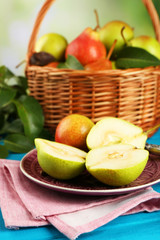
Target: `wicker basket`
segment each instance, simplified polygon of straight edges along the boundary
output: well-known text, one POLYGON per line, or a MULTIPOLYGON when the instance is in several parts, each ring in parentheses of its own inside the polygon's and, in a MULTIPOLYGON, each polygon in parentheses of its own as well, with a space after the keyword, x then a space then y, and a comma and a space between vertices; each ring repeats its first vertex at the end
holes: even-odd
MULTIPOLYGON (((113 116, 122 118, 142 127, 145 131, 149 129, 160 122, 160 67, 150 67, 142 69, 112 70, 107 70, 92 72, 84 70, 78 70, 58 69, 49 67, 29 66, 29 58, 33 53, 36 40, 40 25, 48 9, 55 0, 46 0, 37 17, 29 43, 27 57, 26 74, 31 95, 39 101, 43 109, 45 118, 45 125, 52 130, 56 127, 59 121, 68 114, 79 113, 87 116, 95 122, 96 122, 106 116, 113 116)), ((143 0, 144 5, 146 6, 152 21, 157 39, 160 41, 160 22, 157 13, 151 0, 143 0)))

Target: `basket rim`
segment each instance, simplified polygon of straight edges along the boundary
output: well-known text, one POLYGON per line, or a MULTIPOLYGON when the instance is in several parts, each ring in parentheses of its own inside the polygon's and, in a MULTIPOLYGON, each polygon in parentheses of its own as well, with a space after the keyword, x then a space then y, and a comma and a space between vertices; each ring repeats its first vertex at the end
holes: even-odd
POLYGON ((107 76, 111 75, 115 76, 124 75, 144 73, 147 74, 153 73, 159 75, 160 75, 160 66, 153 67, 153 66, 142 68, 137 68, 119 69, 115 69, 99 70, 95 71, 87 70, 68 69, 62 68, 64 69, 55 68, 48 66, 41 66, 31 65, 27 65, 26 70, 26 72, 31 71, 45 72, 48 72, 48 74, 61 74, 59 75, 66 74, 75 74, 80 76, 81 75, 97 75, 97 74, 107 76))

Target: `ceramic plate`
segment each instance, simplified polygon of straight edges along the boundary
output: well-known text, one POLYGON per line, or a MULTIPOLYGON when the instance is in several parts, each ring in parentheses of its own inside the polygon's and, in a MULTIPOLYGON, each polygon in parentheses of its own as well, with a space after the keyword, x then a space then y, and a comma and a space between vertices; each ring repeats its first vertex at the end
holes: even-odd
POLYGON ((158 156, 151 155, 147 164, 143 172, 135 181, 128 185, 123 187, 111 187, 107 185, 101 183, 91 176, 89 173, 85 172, 79 176, 71 180, 57 180, 43 172, 37 161, 37 153, 36 148, 25 155, 21 161, 20 168, 23 174, 28 178, 34 182, 48 188, 62 192, 66 192, 74 194, 93 195, 108 195, 123 194, 146 188, 159 182, 160 182, 160 158, 158 161, 158 156))

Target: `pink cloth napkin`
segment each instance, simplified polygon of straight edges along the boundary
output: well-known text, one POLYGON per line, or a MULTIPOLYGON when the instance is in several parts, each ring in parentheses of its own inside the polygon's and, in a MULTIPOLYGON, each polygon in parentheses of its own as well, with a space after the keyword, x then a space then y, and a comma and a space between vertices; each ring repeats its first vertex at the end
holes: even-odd
POLYGON ((70 239, 76 239, 80 234, 91 231, 107 223, 121 215, 132 214, 137 212, 146 211, 148 212, 160 210, 160 193, 155 192, 151 187, 147 189, 124 195, 118 196, 103 196, 99 197, 93 196, 81 196, 58 192, 42 187, 26 178, 21 172, 19 167, 20 161, 6 160, 0 159, 0 204, 2 213, 6 227, 18 229, 19 227, 40 226, 51 224, 70 239))

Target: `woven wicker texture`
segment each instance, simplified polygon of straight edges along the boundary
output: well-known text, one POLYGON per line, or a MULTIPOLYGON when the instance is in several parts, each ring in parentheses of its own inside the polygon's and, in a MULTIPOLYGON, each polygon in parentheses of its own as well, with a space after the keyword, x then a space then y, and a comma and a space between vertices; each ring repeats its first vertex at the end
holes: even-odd
MULTIPOLYGON (((145 131, 156 125, 160 120, 160 67, 151 67, 143 69, 133 69, 121 70, 117 69, 113 70, 107 70, 92 72, 84 70, 78 70, 58 69, 49 67, 29 66, 29 58, 33 53, 38 32, 43 19, 48 10, 55 0, 47 0, 42 7, 35 22, 28 47, 26 71, 30 93, 34 97, 39 101, 43 109, 45 117, 45 125, 49 128, 53 130, 64 116, 74 113, 79 113, 87 116, 95 122, 96 122, 106 116, 113 116, 122 118, 142 127, 145 131)), ((153 23, 156 38, 160 42, 160 22, 157 13, 151 0, 142 0, 147 9, 153 23)))

